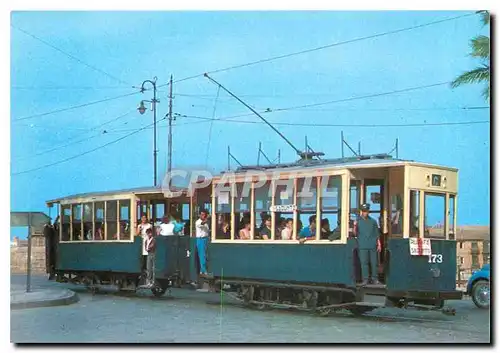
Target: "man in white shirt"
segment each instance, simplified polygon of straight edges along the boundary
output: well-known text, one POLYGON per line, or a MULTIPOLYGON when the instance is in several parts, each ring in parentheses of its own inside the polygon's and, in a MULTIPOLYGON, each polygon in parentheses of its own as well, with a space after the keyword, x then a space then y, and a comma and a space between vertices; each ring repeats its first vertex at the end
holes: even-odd
POLYGON ((147 261, 147 257, 148 253, 146 250, 146 243, 147 235, 146 233, 147 229, 152 229, 152 226, 147 220, 146 214, 141 217, 141 222, 138 226, 137 228, 136 235, 142 237, 142 259, 141 266, 142 270, 145 270, 147 261))
POLYGON ((210 231, 208 223, 208 212, 204 210, 201 210, 199 219, 195 222, 195 227, 197 242, 197 249, 199 258, 200 266, 200 274, 207 274, 206 261, 206 254, 210 231))
POLYGON ((173 236, 174 234, 174 229, 175 225, 171 222, 168 216, 164 216, 162 219, 162 223, 159 226, 159 235, 164 236, 173 236))

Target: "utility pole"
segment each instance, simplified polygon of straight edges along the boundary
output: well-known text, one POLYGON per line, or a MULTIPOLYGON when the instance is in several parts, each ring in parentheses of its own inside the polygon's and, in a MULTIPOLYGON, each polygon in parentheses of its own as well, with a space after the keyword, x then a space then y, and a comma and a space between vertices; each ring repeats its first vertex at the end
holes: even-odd
POLYGON ((169 120, 168 118, 169 124, 168 145, 168 165, 167 172, 170 174, 172 167, 172 125, 173 115, 172 111, 173 99, 173 77, 171 74, 170 78, 169 89, 169 120))

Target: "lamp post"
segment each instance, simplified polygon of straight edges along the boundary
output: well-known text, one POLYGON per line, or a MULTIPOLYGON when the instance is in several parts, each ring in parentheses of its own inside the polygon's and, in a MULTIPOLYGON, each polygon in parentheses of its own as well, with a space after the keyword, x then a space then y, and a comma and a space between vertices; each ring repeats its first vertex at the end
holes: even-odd
POLYGON ((153 81, 149 80, 144 81, 141 86, 141 93, 144 93, 145 90, 144 85, 149 82, 153 87, 153 99, 150 101, 146 100, 142 100, 138 108, 137 109, 142 116, 145 113, 146 109, 144 102, 152 103, 153 116, 154 122, 153 126, 154 126, 153 154, 154 164, 154 186, 157 186, 157 157, 156 138, 157 140, 156 125, 157 121, 156 116, 156 103, 159 103, 159 100, 156 99, 156 89, 157 91, 156 84, 157 78, 154 76, 153 81))

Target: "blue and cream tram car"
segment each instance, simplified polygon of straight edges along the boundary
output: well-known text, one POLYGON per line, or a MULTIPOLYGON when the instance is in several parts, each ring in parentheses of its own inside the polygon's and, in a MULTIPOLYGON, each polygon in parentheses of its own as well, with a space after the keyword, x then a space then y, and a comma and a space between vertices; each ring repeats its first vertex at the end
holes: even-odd
POLYGON ((78 195, 48 201, 49 206, 58 205, 60 218, 58 229, 54 234, 56 254, 51 270, 59 279, 77 279, 93 288, 98 283, 111 283, 123 290, 135 290, 141 283, 141 239, 133 232, 144 213, 152 223, 168 212, 187 223, 183 235, 158 238, 156 261, 156 285, 152 290, 155 295, 162 295, 170 285, 193 280, 205 280, 218 290, 230 285, 238 299, 250 306, 296 307, 327 314, 332 310, 343 307, 358 315, 381 306, 409 307, 442 310, 446 300, 461 299, 462 293, 456 290, 456 245, 455 238, 458 186, 458 169, 397 159, 384 155, 326 160, 302 160, 296 163, 268 166, 244 167, 213 177, 201 188, 178 189, 175 197, 164 194, 160 188, 148 188, 105 193, 78 195), (381 284, 362 286, 356 234, 356 226, 360 204, 370 204, 370 217, 375 219, 379 228, 381 248, 378 259, 377 273, 381 284), (197 259, 194 224, 201 209, 209 210, 211 237, 207 250, 208 274, 200 277, 197 259), (299 241, 299 232, 312 221, 315 234, 306 241, 299 241), (270 219, 268 236, 261 236, 261 224, 270 219), (290 240, 281 237, 286 221, 290 230, 290 240), (245 240, 240 236, 243 226, 247 228, 245 240))
POLYGON ((241 299, 261 307, 269 305, 305 306, 327 314, 332 309, 344 307, 358 314, 378 307, 372 299, 376 296, 384 298, 384 305, 403 307, 412 306, 421 308, 442 309, 445 300, 461 299, 462 293, 456 290, 456 248, 455 235, 458 182, 458 169, 410 161, 396 160, 385 155, 337 160, 313 161, 267 167, 240 168, 229 178, 224 175, 212 179, 211 219, 212 239, 209 248, 209 268, 215 282, 238 286, 241 299), (360 274, 355 227, 359 206, 364 203, 370 204, 370 216, 377 221, 382 246, 377 271, 383 284, 359 286, 360 274), (297 241, 300 230, 311 220, 316 223, 314 237, 304 243, 297 241), (271 217, 271 232, 269 241, 258 236, 259 223, 266 215, 271 217), (250 222, 250 239, 244 240, 238 237, 239 223, 245 213, 250 222), (283 219, 292 219, 292 240, 281 239, 279 230, 283 219), (223 218, 229 219, 231 224, 230 239, 224 239, 217 222, 223 218), (324 237, 323 225, 328 223, 337 230, 337 237, 324 237), (247 196, 240 194, 250 180, 250 190, 247 196), (230 186, 233 193, 222 191, 221 185, 230 186), (304 187, 308 182, 310 193, 303 193, 304 187))

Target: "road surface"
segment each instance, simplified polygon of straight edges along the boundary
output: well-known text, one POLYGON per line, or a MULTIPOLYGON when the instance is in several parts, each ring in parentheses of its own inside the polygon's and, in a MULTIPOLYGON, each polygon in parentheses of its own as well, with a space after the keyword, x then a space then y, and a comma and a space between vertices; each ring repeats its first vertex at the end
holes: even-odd
MULTIPOLYGON (((170 296, 155 299, 148 291, 131 294, 121 294, 110 290, 92 295, 79 286, 49 282, 43 277, 33 277, 33 287, 45 287, 62 286, 76 291, 81 299, 78 303, 64 306, 18 310, 11 310, 11 341, 15 343, 203 343, 244 343, 248 342, 269 343, 428 343, 456 342, 490 343, 490 322, 489 311, 477 309, 470 299, 448 303, 457 309, 457 316, 447 316, 437 312, 406 312, 396 309, 378 309, 362 318, 340 313, 325 318, 307 313, 279 310, 259 311, 228 304, 212 304, 221 295, 202 293, 187 289, 173 289, 170 296)), ((25 285, 25 276, 11 275, 11 287, 18 289, 25 285)))

